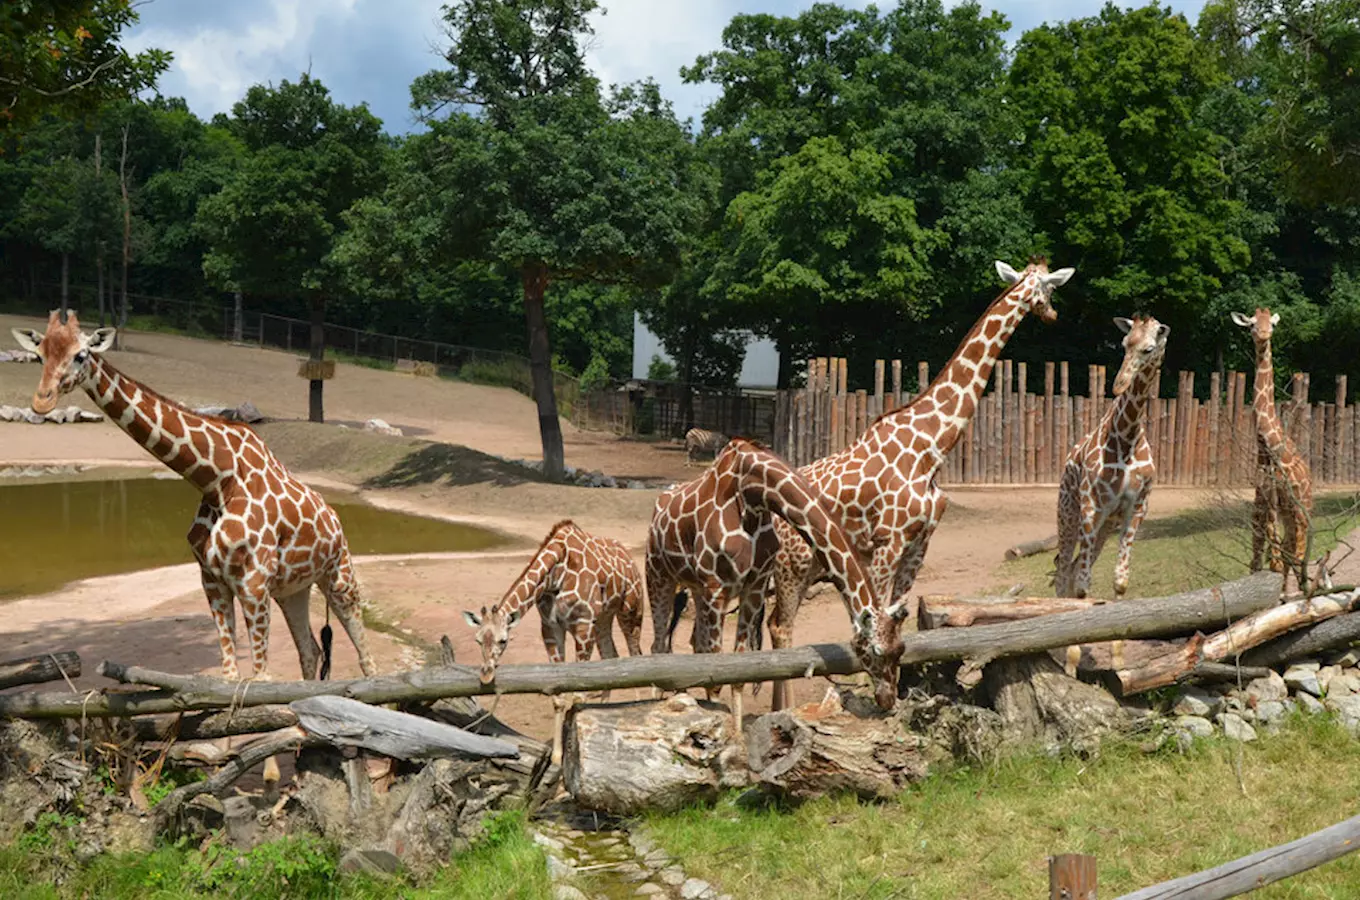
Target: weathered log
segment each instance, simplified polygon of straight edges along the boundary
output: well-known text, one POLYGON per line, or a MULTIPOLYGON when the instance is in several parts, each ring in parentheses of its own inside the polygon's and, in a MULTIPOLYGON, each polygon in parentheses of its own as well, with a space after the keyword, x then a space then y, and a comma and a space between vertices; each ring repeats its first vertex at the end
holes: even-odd
POLYGON ((965 627, 1010 622, 1055 614, 1089 609, 1109 601, 1094 599, 1029 597, 1021 598, 1003 597, 957 598, 945 595, 927 595, 921 599, 918 616, 920 630, 929 630, 948 627, 965 627))
POLYGON ((566 788, 583 808, 629 816, 649 810, 675 810, 699 801, 712 801, 725 789, 745 784, 748 776, 732 714, 718 705, 694 700, 689 694, 678 694, 665 700, 576 706, 567 715, 564 738, 563 776, 566 788))
POLYGON ((1117 685, 1119 694, 1126 696, 1173 684, 1191 674, 1200 662, 1215 662, 1241 653, 1293 629, 1333 617, 1347 611, 1360 596, 1360 591, 1349 590, 1307 598, 1303 598, 1256 612, 1207 637, 1198 635, 1183 647, 1136 668, 1115 670, 1111 677, 1111 686, 1117 685))
POLYGON ((1048 749, 1074 749, 1081 752, 1093 749, 1104 735, 1127 725, 1132 715, 1102 688, 1082 682, 1066 674, 1058 664, 1045 653, 995 661, 986 667, 984 683, 993 705, 1005 724, 1006 741, 1015 745, 1038 743, 1048 749))
MULTIPOLYGON (((647 686, 669 690, 857 672, 863 670, 847 645, 824 644, 739 654, 653 655, 559 665, 509 665, 498 668, 493 684, 482 685, 475 669, 459 666, 414 671, 353 681, 325 681, 240 683, 207 676, 173 676, 107 662, 101 664, 101 674, 135 684, 152 677, 166 684, 183 684, 183 689, 83 695, 28 693, 0 695, 0 716, 33 718, 129 716, 191 710, 287 703, 310 696, 339 695, 373 704, 499 693, 559 694, 647 686)), ((1011 623, 915 633, 904 637, 903 665, 954 660, 979 668, 992 659, 1041 651, 1054 647, 1108 640, 1172 635, 1218 627, 1276 603, 1282 576, 1271 572, 1259 572, 1230 583, 1162 598, 1117 603, 1011 623)))
POLYGON ((181 786, 170 793, 157 804, 154 810, 159 820, 164 823, 177 814, 186 802, 199 794, 208 793, 220 797, 241 777, 255 765, 278 754, 308 746, 324 744, 322 739, 309 735, 298 726, 290 726, 264 736, 241 749, 238 756, 230 761, 218 772, 206 780, 181 786))
POLYGON ((270 705, 225 711, 209 711, 180 715, 144 716, 130 720, 137 738, 142 741, 199 741, 272 731, 298 724, 297 716, 287 706, 270 705))
POLYGON ((845 710, 838 691, 831 689, 823 701, 760 716, 746 728, 747 760, 753 778, 764 790, 782 797, 802 800, 833 793, 852 793, 863 799, 887 799, 898 795, 907 784, 924 778, 944 753, 923 736, 905 730, 899 718, 884 714, 871 704, 853 704, 854 712, 845 710))
POLYGON ((1008 561, 1023 558, 1043 552, 1056 550, 1058 546, 1058 535, 1054 534, 1046 538, 1019 543, 1007 549, 1004 554, 1004 559, 1008 561))
POLYGON ((401 759, 426 759, 454 756, 478 758, 514 758, 519 756, 517 748, 510 743, 474 734, 450 725, 336 696, 317 696, 293 702, 289 708, 297 715, 300 725, 307 733, 321 738, 332 745, 361 747, 384 755, 401 759))
POLYGON ((1360 849, 1360 815, 1288 843, 1255 853, 1217 867, 1152 886, 1124 895, 1116 900, 1222 900, 1249 892, 1308 870, 1360 849))
POLYGON ((1257 678, 1265 678, 1270 676, 1272 671, 1269 667, 1248 666, 1229 663, 1202 661, 1196 665, 1186 680, 1215 681, 1235 681, 1240 680, 1244 683, 1257 678))
POLYGON ((1246 652, 1241 659, 1244 663, 1257 666, 1274 666, 1309 657, 1326 650, 1348 645, 1360 639, 1360 611, 1335 617, 1276 638, 1246 652))
POLYGON ((57 651, 57 652, 4 661, 0 661, 0 689, 26 684, 44 683, 65 678, 70 679, 77 677, 81 674, 81 662, 78 654, 74 651, 57 651))
POLYGON ((1099 676, 1106 672, 1119 669, 1135 668, 1183 648, 1186 643, 1185 639, 1165 640, 1150 639, 1146 640, 1118 640, 1076 645, 1049 650, 1049 655, 1066 670, 1069 675, 1084 674, 1099 676))

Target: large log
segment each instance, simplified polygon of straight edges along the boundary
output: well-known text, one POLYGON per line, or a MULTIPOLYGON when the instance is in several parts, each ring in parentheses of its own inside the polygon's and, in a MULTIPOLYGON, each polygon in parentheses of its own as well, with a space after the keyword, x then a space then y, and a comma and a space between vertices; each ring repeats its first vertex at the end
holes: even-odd
POLYGON ((1017 621, 1055 614, 1084 610, 1104 604, 1109 601, 1094 599, 1030 597, 1021 598, 1003 597, 958 598, 936 595, 928 595, 922 598, 918 616, 920 630, 929 630, 948 627, 966 627, 1017 621))
POLYGON ((336 746, 355 746, 400 759, 429 759, 453 756, 477 758, 517 758, 519 750, 510 743, 474 734, 454 726, 336 696, 318 696, 296 701, 289 706, 306 732, 336 746))
POLYGON ((0 689, 21 685, 41 683, 78 677, 81 673, 81 662, 78 654, 74 651, 57 651, 57 652, 10 660, 0 661, 0 689))
POLYGON ((1207 637, 1198 635, 1183 647, 1135 668, 1116 670, 1112 676, 1112 685, 1117 684, 1119 693, 1126 696, 1173 684, 1191 674, 1199 663, 1220 661, 1230 656, 1235 656, 1291 630, 1336 616, 1350 609, 1360 596, 1360 591, 1350 590, 1307 598, 1303 598, 1254 613, 1207 637))
MULTIPOLYGON (((501 693, 554 694, 649 686, 670 690, 817 676, 851 674, 863 670, 847 645, 824 644, 785 649, 732 654, 665 654, 557 665, 509 665, 498 668, 493 684, 482 684, 474 668, 444 667, 350 681, 235 683, 208 676, 175 676, 104 661, 100 674, 128 683, 161 682, 177 689, 81 695, 31 693, 0 695, 0 716, 33 718, 126 716, 207 709, 289 703, 309 696, 338 695, 373 704, 501 693)), ((930 631, 904 636, 902 665, 963 659, 965 666, 979 668, 993 659, 1042 651, 1055 647, 1108 640, 1164 636, 1215 629, 1277 602, 1282 576, 1271 572, 1260 572, 1233 582, 1168 597, 1116 603, 1012 623, 930 631)))
POLYGON ((1004 552, 1004 559, 1008 561, 1023 558, 1043 552, 1056 550, 1058 546, 1058 534, 1053 534, 1046 538, 1015 544, 1004 552))
POLYGON ((650 810, 672 811, 697 802, 713 800, 725 789, 746 784, 747 774, 732 714, 715 704, 697 701, 686 693, 665 700, 577 706, 568 712, 564 736, 563 777, 566 788, 584 808, 621 815, 634 815, 650 810))
POLYGON ((1245 664, 1261 666, 1274 666, 1312 656, 1323 651, 1347 645, 1360 640, 1360 611, 1334 617, 1309 627, 1276 638, 1248 651, 1241 657, 1245 664))
POLYGON ((1297 840, 1244 857, 1217 867, 1152 886, 1124 895, 1116 900, 1220 900, 1241 895, 1316 867, 1360 848, 1360 816, 1356 816, 1297 840))

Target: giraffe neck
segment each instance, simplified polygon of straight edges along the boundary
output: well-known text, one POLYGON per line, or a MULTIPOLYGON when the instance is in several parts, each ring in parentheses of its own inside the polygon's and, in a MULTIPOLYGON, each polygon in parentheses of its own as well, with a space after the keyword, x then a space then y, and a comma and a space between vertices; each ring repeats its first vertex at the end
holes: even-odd
POLYGON ((205 494, 211 494, 231 472, 232 452, 220 444, 224 438, 216 424, 197 414, 168 400, 153 390, 121 372, 100 357, 94 357, 91 377, 84 384, 85 391, 112 421, 146 450, 205 494))
POLYGON ((911 430, 914 437, 924 433, 935 447, 941 460, 961 437, 973 415, 1003 349, 1028 311, 1022 300, 1031 288, 1027 280, 1018 283, 995 300, 963 339, 952 357, 920 397, 890 417, 898 426, 911 430), (936 415, 936 425, 923 430, 921 419, 936 415))
POLYGON ((565 557, 565 543, 560 533, 556 530, 547 540, 516 581, 507 592, 498 605, 501 611, 507 614, 520 613, 537 602, 548 586, 548 575, 565 557))
POLYGON ((1258 437, 1267 451, 1277 459, 1285 450, 1285 434, 1277 416, 1274 398, 1275 385, 1274 380, 1270 345, 1268 340, 1258 345, 1254 390, 1253 407, 1258 437))
POLYGON ((1149 360, 1123 393, 1116 397, 1106 415, 1109 433, 1125 445, 1132 447, 1145 436, 1146 408, 1152 393, 1152 388, 1161 365, 1161 359, 1149 360))

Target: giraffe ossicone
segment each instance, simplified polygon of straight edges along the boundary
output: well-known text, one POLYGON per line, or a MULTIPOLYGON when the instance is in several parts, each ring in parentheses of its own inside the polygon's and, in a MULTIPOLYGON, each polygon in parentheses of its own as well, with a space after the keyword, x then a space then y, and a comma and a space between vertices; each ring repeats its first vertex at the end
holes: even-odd
POLYGON ((311 632, 308 602, 311 585, 318 585, 355 647, 365 675, 377 673, 366 646, 358 583, 339 517, 318 493, 296 479, 272 454, 261 437, 249 425, 198 414, 122 373, 102 356, 112 345, 117 330, 105 327, 86 335, 72 310, 64 322, 54 309, 43 334, 31 329, 12 329, 20 346, 37 354, 43 369, 32 401, 35 412, 50 411, 63 394, 82 388, 112 421, 153 456, 183 477, 203 495, 188 536, 218 633, 223 676, 238 679, 235 638, 235 603, 240 602, 252 656, 251 679, 267 677, 271 596, 279 604, 297 646, 304 679, 316 678, 321 651, 311 632))

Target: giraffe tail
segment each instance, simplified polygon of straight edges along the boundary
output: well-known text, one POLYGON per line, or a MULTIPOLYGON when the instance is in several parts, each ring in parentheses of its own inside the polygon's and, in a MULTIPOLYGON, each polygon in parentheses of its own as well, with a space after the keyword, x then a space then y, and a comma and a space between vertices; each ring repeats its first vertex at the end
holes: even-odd
POLYGON ((320 642, 322 654, 322 660, 319 673, 318 680, 327 680, 330 673, 332 662, 332 649, 333 633, 330 623, 330 611, 329 602, 327 602, 327 621, 320 630, 320 642))
POLYGON ((687 590, 683 590, 677 592, 674 598, 671 619, 668 625, 667 632, 668 638, 672 638, 679 625, 682 614, 688 604, 689 594, 687 590))

